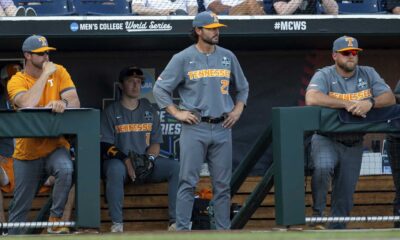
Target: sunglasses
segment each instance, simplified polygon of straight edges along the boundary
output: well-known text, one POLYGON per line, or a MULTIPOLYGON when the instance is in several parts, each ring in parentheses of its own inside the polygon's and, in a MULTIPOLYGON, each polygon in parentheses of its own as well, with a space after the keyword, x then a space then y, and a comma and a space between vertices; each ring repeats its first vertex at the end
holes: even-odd
POLYGON ((339 52, 339 53, 344 56, 348 56, 353 55, 351 56, 356 56, 358 55, 358 51, 354 50, 347 50, 349 51, 345 51, 339 52))
POLYGON ((30 52, 30 54, 34 54, 40 56, 49 55, 49 52, 47 51, 43 52, 39 52, 35 53, 36 52, 30 52))

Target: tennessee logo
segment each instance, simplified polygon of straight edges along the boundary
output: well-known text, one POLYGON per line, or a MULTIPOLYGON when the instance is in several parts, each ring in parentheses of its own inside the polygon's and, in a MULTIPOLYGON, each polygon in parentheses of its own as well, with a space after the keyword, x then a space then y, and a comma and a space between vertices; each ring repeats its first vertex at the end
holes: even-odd
POLYGON ((218 23, 219 22, 218 18, 216 14, 212 12, 210 15, 212 16, 214 20, 213 19, 214 23, 218 23))
POLYGON ((118 133, 136 132, 151 132, 152 128, 152 123, 143 123, 141 124, 128 124, 116 125, 115 128, 117 133, 120 134, 118 133))
POLYGON ((346 37, 345 39, 346 43, 347 41, 348 47, 353 47, 353 43, 354 39, 351 37, 346 37))
POLYGON ((41 42, 42 46, 47 46, 48 45, 47 41, 45 37, 41 37, 37 39, 41 42))
POLYGON ((371 90, 369 89, 368 89, 354 93, 351 93, 345 94, 334 92, 329 92, 329 96, 339 99, 350 101, 355 100, 361 100, 372 97, 371 90))

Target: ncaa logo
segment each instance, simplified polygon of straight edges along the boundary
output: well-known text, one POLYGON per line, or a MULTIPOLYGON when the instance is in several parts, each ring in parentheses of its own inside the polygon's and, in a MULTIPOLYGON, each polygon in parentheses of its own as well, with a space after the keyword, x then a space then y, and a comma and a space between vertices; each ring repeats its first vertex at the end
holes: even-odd
POLYGON ((151 74, 147 71, 143 69, 144 78, 144 82, 142 86, 141 85, 141 90, 142 94, 144 94, 152 92, 153 86, 153 78, 151 74))
POLYGON ((74 22, 73 21, 70 25, 70 30, 73 32, 75 32, 79 30, 79 26, 78 23, 74 22))

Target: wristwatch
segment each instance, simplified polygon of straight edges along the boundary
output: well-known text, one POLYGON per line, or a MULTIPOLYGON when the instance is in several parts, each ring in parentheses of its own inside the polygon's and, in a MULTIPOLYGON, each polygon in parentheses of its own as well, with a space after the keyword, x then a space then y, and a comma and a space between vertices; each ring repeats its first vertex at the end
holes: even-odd
POLYGON ((372 97, 368 99, 372 104, 371 110, 373 107, 374 109, 375 103, 375 99, 372 97))

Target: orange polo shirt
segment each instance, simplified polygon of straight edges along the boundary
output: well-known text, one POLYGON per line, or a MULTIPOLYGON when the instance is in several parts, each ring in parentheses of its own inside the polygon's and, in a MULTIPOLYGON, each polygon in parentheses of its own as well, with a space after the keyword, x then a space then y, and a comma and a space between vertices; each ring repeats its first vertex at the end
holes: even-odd
MULTIPOLYGON (((67 149, 71 146, 64 137, 59 137, 55 138, 16 138, 16 145, 13 157, 20 160, 32 160, 47 156, 56 149, 60 147, 66 147, 67 149)), ((56 65, 57 69, 49 78, 43 92, 41 99, 36 107, 43 107, 53 100, 61 100, 61 95, 63 92, 76 88, 70 76, 64 67, 60 65, 56 65)), ((8 83, 7 88, 10 99, 12 100, 19 94, 28 91, 33 86, 37 79, 23 72, 19 72, 13 76, 8 83)))

